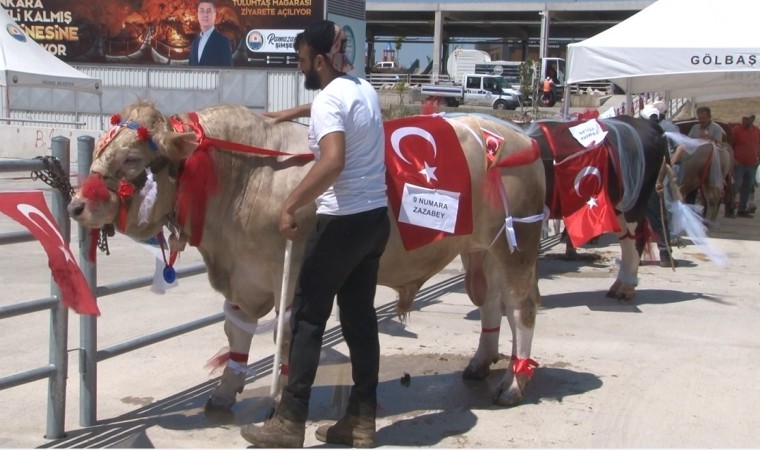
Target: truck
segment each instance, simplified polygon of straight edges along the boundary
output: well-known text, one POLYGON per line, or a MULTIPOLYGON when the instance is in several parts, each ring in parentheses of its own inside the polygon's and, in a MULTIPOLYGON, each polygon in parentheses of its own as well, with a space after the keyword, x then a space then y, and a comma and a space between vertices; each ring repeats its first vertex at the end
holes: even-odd
MULTIPOLYGON (((561 99, 564 92, 565 84, 565 74, 566 68, 564 59, 555 57, 545 57, 540 62, 535 62, 533 67, 531 67, 531 78, 529 82, 531 94, 531 98, 524 98, 525 101, 529 101, 536 95, 539 99, 541 94, 540 89, 542 81, 548 76, 554 81, 554 97, 546 106, 552 106, 561 99)), ((521 79, 521 65, 524 63, 520 61, 490 61, 475 65, 475 73, 489 74, 504 77, 513 89, 520 91, 523 83, 521 79)))
POLYGON ((422 97, 429 99, 441 99, 447 106, 456 107, 460 105, 481 106, 487 106, 498 110, 515 109, 521 105, 522 101, 519 91, 512 88, 504 78, 493 75, 471 73, 473 74, 464 74, 459 84, 441 84, 421 85, 420 90, 422 97))
POLYGON ((470 73, 475 73, 475 65, 490 62, 491 58, 489 54, 481 50, 457 48, 449 56, 446 63, 447 73, 452 80, 461 80, 464 75, 470 73))

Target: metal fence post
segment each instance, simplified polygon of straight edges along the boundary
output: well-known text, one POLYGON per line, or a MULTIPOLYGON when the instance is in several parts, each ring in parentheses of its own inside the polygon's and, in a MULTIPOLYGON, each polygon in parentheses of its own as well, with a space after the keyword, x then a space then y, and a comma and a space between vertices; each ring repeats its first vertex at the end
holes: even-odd
MULTIPOLYGON (((80 319, 80 348, 79 352, 80 388, 80 426, 92 426, 96 424, 97 416, 97 316, 82 315, 80 319)), ((97 272, 96 262, 88 260, 93 243, 90 237, 90 230, 78 224, 79 254, 79 264, 93 295, 97 298, 97 272)), ((77 138, 78 156, 78 184, 81 185, 88 174, 91 166, 94 147, 94 138, 90 136, 81 136, 77 138)))
MULTIPOLYGON (((55 374, 49 378, 48 389, 47 428, 45 438, 50 439, 57 439, 65 437, 65 429, 66 382, 68 367, 68 311, 60 300, 61 293, 59 287, 52 280, 51 274, 51 296, 60 299, 52 309, 51 307, 50 326, 49 361, 55 368, 55 374)), ((52 189, 52 215, 58 223, 61 235, 66 243, 70 242, 70 220, 66 208, 67 204, 62 192, 56 189, 52 189)), ((69 139, 61 136, 57 136, 52 139, 52 156, 58 159, 67 178, 69 176, 70 154, 70 144, 69 139)))

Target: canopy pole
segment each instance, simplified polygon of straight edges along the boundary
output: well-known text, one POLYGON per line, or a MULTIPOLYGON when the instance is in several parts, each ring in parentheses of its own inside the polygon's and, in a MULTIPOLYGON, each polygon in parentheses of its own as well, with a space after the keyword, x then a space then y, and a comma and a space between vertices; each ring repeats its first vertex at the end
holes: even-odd
POLYGON ((569 120, 569 107, 571 100, 571 95, 570 84, 566 82, 564 90, 563 101, 561 113, 564 120, 569 120))
MULTIPOLYGON (((540 43, 539 50, 539 60, 542 61, 542 69, 543 67, 543 62, 548 55, 549 25, 550 27, 550 14, 549 10, 545 9, 538 14, 541 15, 540 43)), ((543 71, 539 79, 542 81, 544 74, 543 71)), ((559 70, 559 67, 556 68, 559 70)))

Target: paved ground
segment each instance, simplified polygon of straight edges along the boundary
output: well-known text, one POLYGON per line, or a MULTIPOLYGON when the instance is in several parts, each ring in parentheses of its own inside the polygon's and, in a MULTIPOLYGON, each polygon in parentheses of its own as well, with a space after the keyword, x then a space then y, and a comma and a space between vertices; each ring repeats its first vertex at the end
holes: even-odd
MULTIPOLYGON (((641 268, 638 297, 628 304, 603 297, 613 278, 618 245, 608 240, 582 249, 579 261, 562 261, 563 245, 551 238, 539 263, 543 304, 538 317, 532 356, 540 363, 523 405, 508 410, 491 405, 492 391, 504 373, 505 363, 500 362, 485 382, 464 382, 460 374, 476 347, 479 330, 478 312, 465 297, 459 260, 454 262, 424 287, 408 324, 402 324, 391 314, 395 293, 381 287, 376 302, 381 319, 382 368, 377 442, 379 446, 482 447, 760 447, 758 371, 760 348, 758 289, 760 258, 760 218, 750 219, 721 219, 721 229, 711 233, 711 242, 727 255, 728 267, 716 267, 693 245, 674 250, 680 266, 674 271, 650 264, 641 268), (398 381, 406 372, 412 376, 408 388, 398 381)), ((78 316, 70 315, 67 439, 45 440, 47 382, 40 381, 0 392, 0 448, 63 447, 243 448, 248 444, 239 436, 239 426, 262 417, 267 408, 273 343, 271 331, 255 336, 251 357, 252 373, 245 391, 229 415, 204 415, 203 406, 214 381, 204 363, 226 343, 220 324, 102 362, 98 370, 98 423, 91 427, 79 426, 78 316)), ((221 301, 203 275, 183 280, 165 295, 152 294, 148 288, 101 298, 98 331, 100 348, 219 312, 221 301)), ((336 322, 329 323, 323 362, 314 393, 306 446, 317 446, 313 432, 322 421, 336 418, 345 402, 350 376, 346 362, 347 351, 336 322)), ((48 280, 41 248, 35 242, 3 247, 0 260, 1 305, 48 296, 48 280)), ((0 327, 0 377, 47 363, 47 313, 5 319, 0 327)), ((112 256, 100 256, 99 285, 153 273, 154 258, 127 238, 118 237, 111 240, 112 256)), ((19 229, 4 216, 0 218, 0 232, 19 229)), ((181 266, 198 262, 198 254, 183 255, 181 266)), ((502 353, 509 353, 509 337, 502 336, 502 353)))

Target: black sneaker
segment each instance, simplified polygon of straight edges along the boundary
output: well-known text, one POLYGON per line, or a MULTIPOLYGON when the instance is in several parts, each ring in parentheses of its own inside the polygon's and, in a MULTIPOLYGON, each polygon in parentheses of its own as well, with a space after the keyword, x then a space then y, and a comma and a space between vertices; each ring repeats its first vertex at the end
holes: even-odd
POLYGON ((742 212, 738 212, 737 215, 738 217, 747 218, 751 218, 755 217, 753 215, 746 211, 740 211, 742 212))

